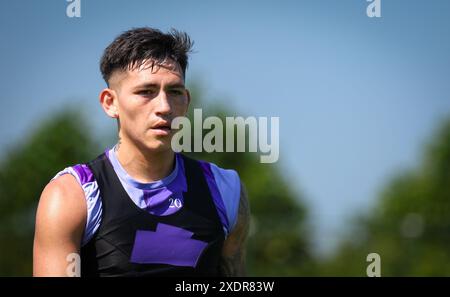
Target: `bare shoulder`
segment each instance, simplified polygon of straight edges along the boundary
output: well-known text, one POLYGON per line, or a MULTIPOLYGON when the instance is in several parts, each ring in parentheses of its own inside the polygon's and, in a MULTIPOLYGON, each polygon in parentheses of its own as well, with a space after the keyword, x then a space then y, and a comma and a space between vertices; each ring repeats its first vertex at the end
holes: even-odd
POLYGON ((83 190, 75 178, 70 174, 64 174, 48 183, 41 194, 36 217, 36 234, 39 235, 38 231, 45 230, 45 236, 72 234, 76 237, 84 231, 84 227, 87 215, 87 208, 83 190))
POLYGON ((245 266, 246 244, 250 222, 250 208, 246 189, 243 183, 241 181, 241 187, 237 222, 233 230, 229 235, 224 244, 220 268, 223 275, 226 276, 243 276, 246 272, 245 266))
POLYGON ((41 195, 36 216, 36 221, 34 242, 33 249, 33 276, 67 276, 67 257, 73 253, 79 253, 81 241, 87 215, 87 208, 83 190, 75 178, 75 177, 69 174, 65 174, 48 183, 44 189, 41 195))

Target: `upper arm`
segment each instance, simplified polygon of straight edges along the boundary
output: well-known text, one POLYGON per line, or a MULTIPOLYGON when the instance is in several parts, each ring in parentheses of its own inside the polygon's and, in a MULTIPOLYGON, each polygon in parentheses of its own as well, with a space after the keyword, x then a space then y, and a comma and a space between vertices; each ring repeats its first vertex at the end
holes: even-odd
POLYGON ((247 239, 250 221, 250 211, 247 193, 243 184, 241 183, 237 223, 225 241, 223 247, 220 267, 221 271, 224 276, 242 276, 246 274, 245 265, 246 239, 247 239))
POLYGON ((33 276, 67 276, 66 271, 68 265, 67 256, 72 253, 79 253, 81 240, 86 223, 87 209, 83 190, 73 176, 68 173, 53 180, 46 186, 41 195, 37 211, 33 252, 33 276))

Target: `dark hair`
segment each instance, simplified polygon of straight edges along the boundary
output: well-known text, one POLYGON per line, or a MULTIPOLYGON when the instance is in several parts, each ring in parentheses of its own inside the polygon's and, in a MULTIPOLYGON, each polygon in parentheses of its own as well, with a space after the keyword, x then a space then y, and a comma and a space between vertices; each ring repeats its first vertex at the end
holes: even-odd
POLYGON ((141 28, 136 28, 126 31, 117 37, 105 50, 100 62, 100 70, 105 81, 109 86, 109 80, 112 74, 117 70, 125 70, 139 67, 148 60, 152 60, 152 66, 163 64, 167 59, 171 59, 178 63, 181 67, 184 78, 188 62, 188 55, 192 49, 193 43, 187 33, 172 29, 167 33, 163 33, 159 30, 146 27, 141 28))

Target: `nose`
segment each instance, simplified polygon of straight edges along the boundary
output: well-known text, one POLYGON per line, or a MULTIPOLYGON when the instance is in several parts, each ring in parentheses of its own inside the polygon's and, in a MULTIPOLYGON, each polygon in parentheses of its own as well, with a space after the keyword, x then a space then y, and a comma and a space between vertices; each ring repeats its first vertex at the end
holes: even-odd
POLYGON ((160 91, 160 93, 157 99, 157 103, 156 112, 157 115, 170 115, 172 112, 172 107, 170 103, 169 99, 165 91, 160 91))

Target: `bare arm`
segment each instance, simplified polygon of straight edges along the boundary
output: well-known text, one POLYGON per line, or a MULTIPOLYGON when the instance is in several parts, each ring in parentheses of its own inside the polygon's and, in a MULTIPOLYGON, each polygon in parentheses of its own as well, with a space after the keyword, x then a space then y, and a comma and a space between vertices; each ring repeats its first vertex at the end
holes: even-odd
POLYGON ((81 240, 85 226, 87 214, 87 208, 83 190, 73 176, 68 173, 50 182, 45 188, 41 195, 37 211, 33 253, 33 276, 68 276, 66 271, 69 264, 67 260, 67 256, 72 253, 79 253, 81 240))
POLYGON ((241 182, 241 190, 237 223, 233 230, 224 243, 220 267, 223 276, 245 276, 246 273, 245 264, 246 241, 248 233, 250 218, 250 212, 247 194, 246 190, 243 184, 241 182))

